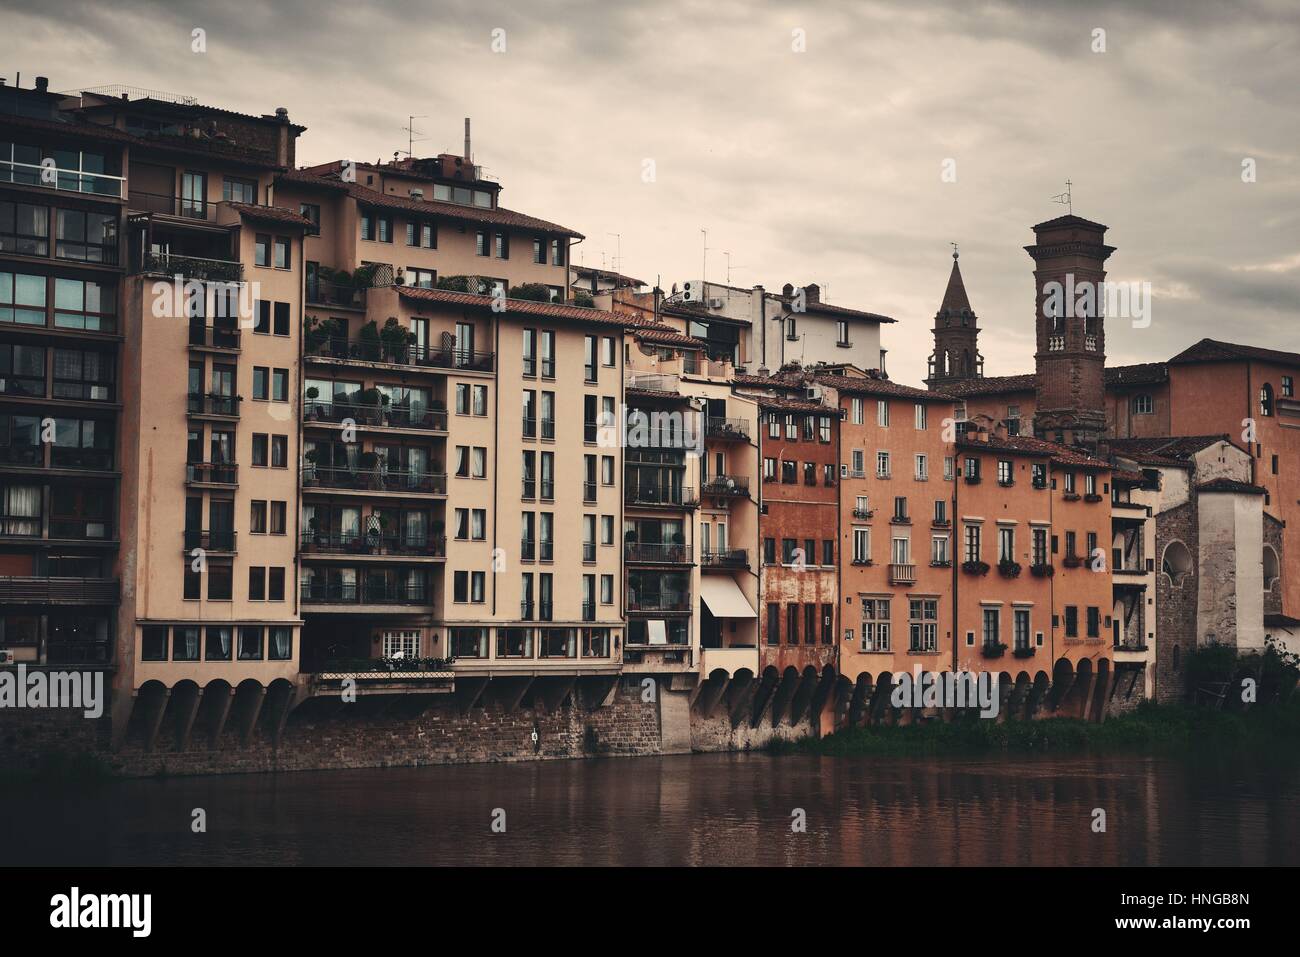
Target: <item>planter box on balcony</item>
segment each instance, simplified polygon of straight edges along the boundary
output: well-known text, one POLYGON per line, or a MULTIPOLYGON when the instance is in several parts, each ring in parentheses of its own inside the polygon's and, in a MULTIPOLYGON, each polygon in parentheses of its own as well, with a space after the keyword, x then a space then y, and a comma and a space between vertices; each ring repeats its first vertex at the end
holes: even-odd
POLYGON ((1003 656, 1007 648, 1005 644, 1000 642, 995 644, 983 644, 981 651, 983 657, 990 658, 997 658, 1003 656))
POLYGON ((1035 653, 1035 648, 1031 646, 1026 648, 1018 648, 1014 649, 1013 654, 1015 658, 1022 659, 1033 657, 1035 653))
POLYGON ((1063 500, 1071 502, 1079 501, 1081 497, 1079 494, 1067 492, 1063 494, 1063 500))
POLYGON ((1038 578, 1051 578, 1054 574, 1054 566, 1047 564, 1035 564, 1030 566, 1031 575, 1038 578))
POLYGON ((1000 575, 1005 578, 1018 578, 1022 569, 1020 564, 1013 561, 1008 562, 999 562, 997 567, 1000 575))
POLYGON ((1097 503, 1102 501, 1102 497, 1100 494, 1092 493, 1084 494, 1084 501, 1091 503, 1097 503))
POLYGON ((962 563, 962 571, 968 574, 975 575, 986 575, 990 569, 989 563, 981 561, 967 561, 962 563))
POLYGON ((1063 558, 1063 565, 1068 568, 1077 568, 1082 564, 1082 560, 1080 557, 1072 555, 1068 555, 1063 558))

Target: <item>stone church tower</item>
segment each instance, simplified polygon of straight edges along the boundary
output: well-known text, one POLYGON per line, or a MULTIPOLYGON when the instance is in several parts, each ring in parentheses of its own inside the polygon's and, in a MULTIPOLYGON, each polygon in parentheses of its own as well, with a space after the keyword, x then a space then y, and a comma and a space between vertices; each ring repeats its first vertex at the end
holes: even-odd
POLYGON ((983 357, 979 354, 977 318, 970 306, 958 264, 958 253, 954 251, 952 269, 941 305, 936 315, 933 331, 934 351, 929 360, 927 386, 933 390, 942 390, 944 386, 983 376, 983 357))
POLYGON ((1038 437, 1094 449, 1105 428, 1104 376, 1105 348, 1103 321, 1105 262, 1115 248, 1104 244, 1105 226, 1071 214, 1035 225, 1036 243, 1025 248, 1035 262, 1036 304, 1036 404, 1033 429, 1038 437))

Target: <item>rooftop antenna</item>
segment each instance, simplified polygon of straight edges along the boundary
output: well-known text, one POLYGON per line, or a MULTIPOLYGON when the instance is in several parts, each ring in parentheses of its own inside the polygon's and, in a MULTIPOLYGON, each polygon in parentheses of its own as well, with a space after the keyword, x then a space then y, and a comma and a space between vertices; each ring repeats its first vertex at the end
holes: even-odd
POLYGON ((1052 197, 1053 201, 1067 206, 1072 216, 1072 198, 1071 193, 1072 183, 1068 178, 1065 182, 1066 188, 1065 192, 1052 197))
POLYGON ((702 274, 701 279, 702 283, 707 281, 707 253, 709 248, 707 245, 707 228, 702 226, 701 231, 703 238, 703 251, 702 274))
POLYGON ((606 236, 612 236, 616 238, 616 255, 614 261, 615 262, 614 271, 618 271, 622 268, 621 245, 621 233, 607 233, 606 236))
POLYGON ((419 118, 427 118, 427 115, 408 115, 408 125, 401 128, 408 132, 408 149, 406 152, 408 157, 413 157, 413 144, 417 139, 424 140, 423 136, 417 137, 416 133, 421 132, 414 128, 414 119, 419 118))

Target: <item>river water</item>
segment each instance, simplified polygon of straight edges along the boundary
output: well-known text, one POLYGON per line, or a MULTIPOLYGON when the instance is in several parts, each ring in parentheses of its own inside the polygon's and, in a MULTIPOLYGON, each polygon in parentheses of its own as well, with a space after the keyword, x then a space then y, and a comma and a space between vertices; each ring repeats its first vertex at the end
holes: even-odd
POLYGON ((0 792, 0 864, 401 865, 1300 865, 1300 770, 1295 763, 1267 766, 1237 757, 1184 759, 1141 757, 842 758, 723 754, 115 781, 77 788, 6 784, 0 792), (195 809, 205 812, 206 833, 194 832, 195 809))

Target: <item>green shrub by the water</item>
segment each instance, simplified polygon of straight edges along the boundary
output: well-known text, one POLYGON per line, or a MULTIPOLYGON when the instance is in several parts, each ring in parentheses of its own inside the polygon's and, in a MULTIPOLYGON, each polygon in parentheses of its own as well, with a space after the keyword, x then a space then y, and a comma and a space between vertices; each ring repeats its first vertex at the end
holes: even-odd
POLYGON ((1125 751, 1161 752, 1209 749, 1271 748, 1300 754, 1300 697, 1284 705, 1260 706, 1243 713, 1145 703, 1130 714, 1113 717, 1100 724, 1069 718, 997 721, 964 716, 950 722, 935 720, 904 726, 876 725, 842 731, 817 739, 774 743, 775 753, 806 753, 832 756, 933 754, 942 753, 1125 751))

